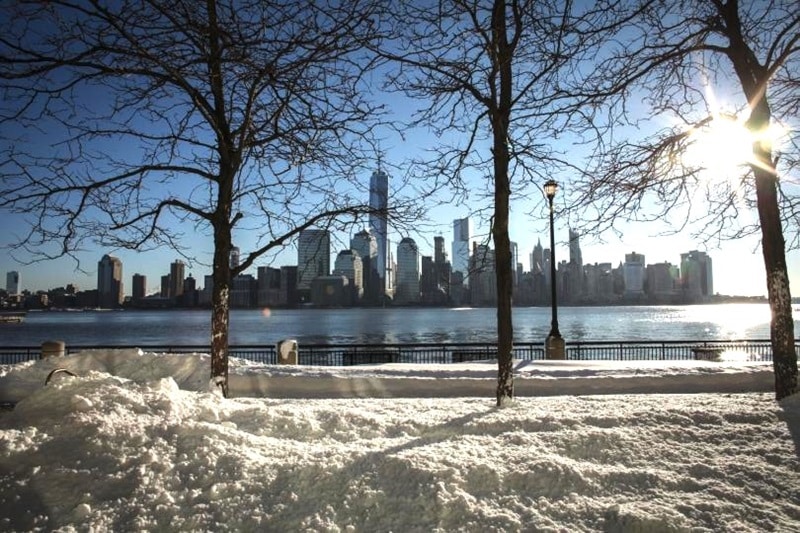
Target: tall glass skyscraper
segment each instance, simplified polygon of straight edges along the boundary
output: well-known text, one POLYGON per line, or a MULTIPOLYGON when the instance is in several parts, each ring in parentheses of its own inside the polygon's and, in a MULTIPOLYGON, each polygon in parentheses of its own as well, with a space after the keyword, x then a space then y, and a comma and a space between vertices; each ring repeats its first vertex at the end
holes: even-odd
POLYGON ((312 280, 317 277, 329 275, 331 250, 330 245, 330 235, 327 230, 315 229, 307 229, 300 232, 298 240, 298 269, 297 290, 310 290, 312 280))
POLYGON ((11 295, 15 295, 20 294, 20 276, 18 271, 8 271, 6 278, 6 288, 7 292, 11 295))
POLYGON ((452 246, 452 257, 451 262, 453 271, 460 271, 466 280, 469 269, 470 243, 472 236, 472 230, 469 218, 462 218, 453 220, 453 230, 454 234, 452 246))
POLYGON ((117 307, 123 303, 124 298, 122 276, 122 263, 118 258, 105 254, 98 263, 97 287, 98 297, 98 306, 101 308, 112 308, 117 307))
POLYGON ((397 247, 397 289, 395 295, 395 302, 403 304, 414 303, 419 302, 420 296, 420 278, 419 255, 418 247, 412 238, 406 237, 401 240, 397 247))
MULTIPOLYGON (((376 240, 377 254, 373 267, 379 279, 384 292, 390 291, 391 287, 387 287, 388 245, 388 222, 386 214, 370 213, 369 222, 370 229, 376 240)), ((388 207, 388 174, 379 169, 372 174, 370 181, 370 197, 369 202, 370 208, 385 213, 388 207)))

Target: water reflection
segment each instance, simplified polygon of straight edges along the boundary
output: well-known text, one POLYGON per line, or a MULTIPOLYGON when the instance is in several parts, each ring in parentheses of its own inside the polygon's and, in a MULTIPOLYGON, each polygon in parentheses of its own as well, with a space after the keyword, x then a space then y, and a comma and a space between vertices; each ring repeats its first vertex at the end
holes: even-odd
MULTIPOLYGON (((496 311, 490 308, 472 309, 384 308, 378 309, 308 309, 232 310, 230 342, 234 344, 272 344, 282 339, 293 338, 305 343, 415 343, 496 342, 496 311)), ((767 304, 726 304, 722 305, 625 307, 564 307, 559 310, 559 329, 567 341, 738 339, 769 339, 770 310, 767 304)), ((29 313, 23 324, 3 324, 0 329, 4 346, 29 346, 56 339, 75 345, 204 345, 210 341, 210 312, 206 310, 172 310, 164 311, 88 312, 47 312, 29 313)), ((551 315, 550 308, 514 308, 512 316, 516 342, 543 342, 549 331, 551 315)))

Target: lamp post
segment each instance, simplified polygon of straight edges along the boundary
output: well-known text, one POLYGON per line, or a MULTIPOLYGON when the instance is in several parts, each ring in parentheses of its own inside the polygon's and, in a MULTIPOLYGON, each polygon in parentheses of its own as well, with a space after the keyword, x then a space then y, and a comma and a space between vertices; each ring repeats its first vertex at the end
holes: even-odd
POLYGON ((550 260, 551 296, 552 317, 551 322, 551 329, 545 341, 545 359, 565 359, 565 343, 559 332, 557 314, 556 262, 555 258, 554 217, 553 200, 556 194, 558 187, 558 183, 551 179, 544 184, 544 192, 549 202, 550 216, 550 250, 551 256, 550 260))

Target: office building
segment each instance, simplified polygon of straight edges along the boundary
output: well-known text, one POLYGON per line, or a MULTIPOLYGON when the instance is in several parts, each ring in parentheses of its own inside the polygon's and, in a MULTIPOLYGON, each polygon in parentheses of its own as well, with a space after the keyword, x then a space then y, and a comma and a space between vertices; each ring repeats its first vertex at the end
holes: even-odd
POLYGON ((627 296, 639 296, 644 293, 645 283, 645 256, 635 252, 625 255, 625 261, 623 271, 625 291, 624 294, 627 296))
POLYGON ((257 281, 255 277, 249 274, 240 274, 232 278, 230 297, 230 303, 231 307, 240 308, 247 308, 256 306, 257 292, 257 281))
POLYGON ((363 296, 363 266, 361 258, 355 250, 342 250, 338 254, 334 264, 333 276, 343 276, 348 278, 351 293, 345 305, 352 305, 358 303, 363 296))
POLYGON ((281 302, 281 269, 263 266, 257 268, 257 305, 260 307, 268 307, 281 305, 285 305, 285 301, 281 302))
POLYGON ((162 275, 160 281, 160 292, 159 294, 161 298, 170 298, 170 275, 168 274, 166 275, 162 275))
POLYGON ((469 268, 471 245, 472 232, 471 223, 469 218, 463 218, 453 220, 453 233, 452 254, 451 263, 453 272, 461 272, 465 281, 469 274, 469 268))
POLYGON ((311 289, 311 283, 315 277, 329 276, 330 270, 330 235, 327 230, 315 229, 307 229, 300 232, 298 240, 298 272, 297 289, 303 293, 301 297, 308 297, 311 289))
POLYGON ((485 245, 479 245, 473 242, 473 252, 470 258, 470 263, 468 268, 470 273, 468 282, 470 294, 470 301, 473 306, 480 307, 493 306, 497 304, 497 290, 496 275, 495 252, 485 245))
POLYGON ((135 303, 145 298, 146 294, 146 276, 138 273, 135 273, 132 278, 132 301, 135 303))
POLYGON ((169 286, 168 297, 178 300, 183 293, 185 274, 185 265, 181 260, 177 260, 170 264, 169 286))
POLYGON ((359 255, 362 263, 362 301, 369 305, 374 305, 382 303, 383 298, 380 289, 380 280, 376 267, 377 253, 378 255, 376 237, 366 230, 362 230, 357 233, 351 238, 350 249, 359 255))
POLYGON ((530 271, 534 274, 540 274, 544 272, 544 251, 539 239, 530 257, 530 271))
POLYGON ((122 280, 123 270, 122 262, 118 258, 105 254, 98 263, 97 286, 98 306, 101 308, 114 308, 120 306, 124 300, 123 284, 122 280))
POLYGON ((370 213, 369 218, 370 231, 376 240, 377 253, 374 268, 381 283, 381 295, 391 292, 392 284, 391 275, 386 272, 390 267, 388 263, 389 252, 387 211, 388 207, 388 175, 379 169, 372 174, 370 181, 369 207, 377 212, 370 213))
POLYGON ((646 290, 652 301, 660 303, 669 303, 670 299, 675 293, 675 288, 678 272, 678 268, 667 262, 662 263, 646 265, 646 290))
POLYGON ((232 246, 230 253, 230 266, 231 270, 238 268, 240 264, 240 250, 237 246, 232 246))
POLYGON ((407 236, 401 240, 397 248, 397 281, 394 302, 400 304, 411 304, 418 303, 420 299, 420 281, 419 252, 415 240, 407 236))
POLYGON ((681 277, 681 286, 684 296, 692 301, 709 297, 713 295, 713 278, 712 259, 704 252, 694 250, 681 255, 681 263, 680 267, 681 277))
POLYGON ((16 295, 20 294, 20 275, 18 271, 8 271, 6 278, 6 290, 9 295, 16 295))
POLYGON ((565 302, 570 303, 578 302, 583 298, 585 281, 584 280, 584 272, 582 258, 582 254, 580 246, 578 233, 569 228, 569 261, 566 271, 564 293, 565 291, 565 302))

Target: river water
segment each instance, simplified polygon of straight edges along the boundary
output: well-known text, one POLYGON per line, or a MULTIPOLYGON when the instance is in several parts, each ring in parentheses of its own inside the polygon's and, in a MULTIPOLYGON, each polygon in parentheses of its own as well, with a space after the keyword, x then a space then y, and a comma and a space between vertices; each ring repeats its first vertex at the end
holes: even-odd
MULTIPOLYGON (((489 308, 384 308, 374 309, 353 308, 349 309, 306 309, 232 310, 230 345, 274 344, 279 340, 291 338, 307 344, 492 342, 496 340, 496 310, 489 308)), ((767 304, 717 304, 713 305, 670 306, 560 307, 558 315, 559 329, 566 341, 599 341, 751 339, 769 339, 770 310, 767 304)), ((210 310, 132 310, 121 311, 29 312, 22 324, 0 324, 0 346, 37 346, 46 340, 63 340, 69 345, 140 346, 167 345, 208 345, 210 338, 210 310)), ((514 338, 516 342, 543 342, 550 330, 551 312, 550 308, 513 308, 514 338)), ((795 337, 799 336, 795 320, 795 337)))

